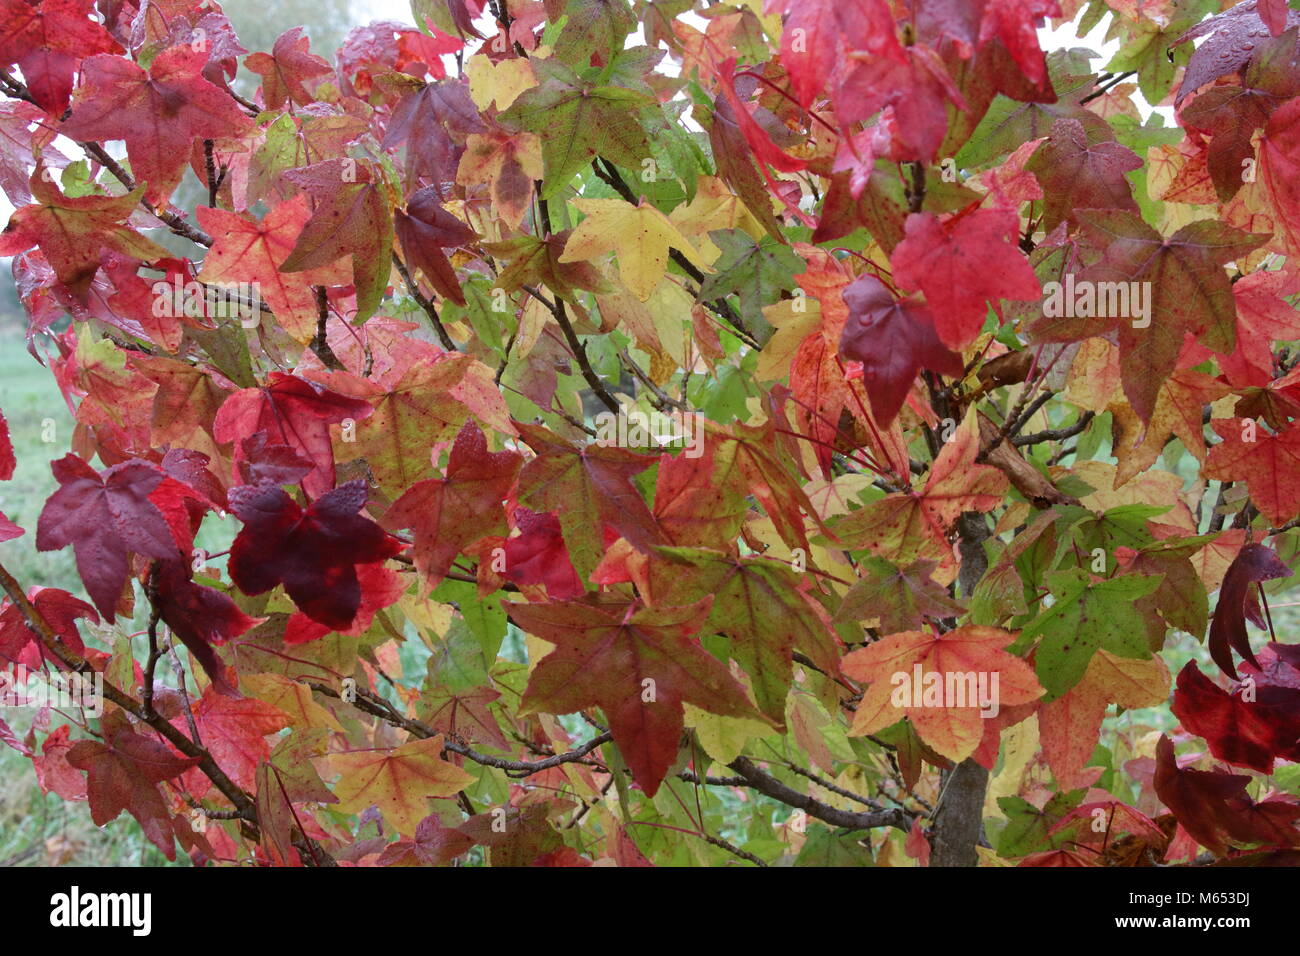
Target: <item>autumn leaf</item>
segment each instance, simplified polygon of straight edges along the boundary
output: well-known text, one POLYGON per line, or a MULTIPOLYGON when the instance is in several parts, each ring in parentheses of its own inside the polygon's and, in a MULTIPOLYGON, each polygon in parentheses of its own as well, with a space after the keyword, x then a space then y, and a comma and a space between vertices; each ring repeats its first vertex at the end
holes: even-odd
POLYGON ((272 371, 267 385, 239 390, 225 400, 213 420, 212 433, 219 443, 240 442, 235 455, 236 463, 240 462, 244 453, 243 440, 264 431, 271 443, 288 446, 312 464, 312 469, 302 479, 304 490, 313 495, 323 494, 334 486, 334 460, 329 425, 364 418, 373 411, 368 403, 347 397, 293 375, 272 371))
POLYGON ((1205 738, 1214 757, 1270 775, 1278 758, 1292 760, 1300 751, 1300 690, 1296 686, 1298 675, 1294 667, 1270 648, 1260 654, 1262 659, 1260 669, 1244 663, 1243 668, 1251 682, 1250 689, 1223 690, 1203 674, 1194 662, 1187 662, 1179 676, 1171 710, 1188 731, 1205 738))
POLYGON ((1236 343, 1236 314, 1231 285, 1223 266, 1265 243, 1265 236, 1247 234, 1219 222, 1191 222, 1166 239, 1134 213, 1117 210, 1090 210, 1077 213, 1084 230, 1104 253, 1103 261, 1082 271, 1077 280, 1092 283, 1132 283, 1147 307, 1140 317, 1131 301, 1126 315, 1071 316, 1072 308, 1036 321, 1029 330, 1034 340, 1046 342, 1072 341, 1112 331, 1117 332, 1124 391, 1139 419, 1150 422, 1160 387, 1176 367, 1186 334, 1193 334, 1205 347, 1230 355, 1236 343))
POLYGON ((599 155, 626 167, 640 169, 642 159, 652 155, 646 134, 635 118, 636 111, 655 105, 655 101, 644 93, 616 85, 604 86, 584 82, 572 69, 558 61, 533 60, 540 84, 521 94, 499 118, 505 124, 537 134, 541 139, 545 175, 541 198, 550 199, 574 175, 599 155))
POLYGON ((1245 791, 1251 778, 1244 775, 1180 768, 1175 756, 1173 744, 1168 736, 1162 735, 1157 745, 1154 787, 1156 793, 1190 835, 1200 844, 1217 855, 1225 854, 1231 842, 1249 843, 1262 842, 1252 822, 1243 812, 1254 806, 1245 791))
POLYGON ((6 0, 0 7, 0 60, 6 65, 17 64, 36 103, 50 115, 57 117, 67 108, 73 87, 73 77, 84 58, 100 54, 120 53, 121 47, 90 14, 94 6, 93 0, 44 0, 36 6, 22 0, 6 0))
POLYGON ((877 278, 865 274, 845 288, 842 293, 849 312, 840 341, 839 352, 844 358, 860 362, 864 384, 879 426, 888 427, 896 416, 921 369, 959 377, 964 369, 961 357, 944 346, 938 339, 932 314, 925 306, 913 301, 895 299, 877 278))
MULTIPOLYGON (((58 637, 74 654, 83 655, 86 649, 76 624, 77 619, 84 617, 94 623, 99 623, 99 616, 92 606, 59 588, 33 587, 27 596, 36 610, 58 637)), ((27 622, 17 604, 9 602, 0 611, 0 659, 8 663, 18 663, 33 669, 40 667, 42 660, 54 659, 53 652, 46 648, 40 636, 27 622)))
POLYGON ((726 716, 751 716, 754 712, 742 689, 722 663, 708 654, 691 635, 706 621, 713 601, 709 598, 688 607, 646 607, 608 593, 579 602, 554 602, 546 605, 505 603, 508 613, 523 629, 557 646, 534 666, 522 703, 525 711, 545 710, 552 713, 570 713, 594 706, 603 709, 615 741, 638 786, 653 797, 676 756, 683 725, 683 702, 726 716))
MULTIPOLYGON (((271 749, 265 738, 288 726, 289 720, 285 713, 271 704, 254 698, 222 695, 209 686, 193 705, 192 712, 203 745, 234 782, 245 789, 253 789, 258 766, 269 760, 271 749)), ((187 788, 198 798, 212 784, 203 774, 192 771, 186 776, 187 788)), ((183 735, 189 732, 188 717, 181 716, 171 722, 183 735)))
POLYGON ((1025 645, 1037 639, 1036 672, 1046 690, 1054 699, 1077 685, 1084 676, 1096 650, 1103 648, 1122 658, 1135 659, 1150 658, 1144 618, 1133 602, 1155 591, 1161 580, 1160 576, 1133 574, 1097 581, 1084 569, 1068 569, 1048 573, 1046 580, 1055 602, 1026 625, 1020 639, 1025 645))
POLYGON ((392 147, 402 143, 406 145, 406 180, 408 189, 413 191, 422 183, 434 184, 453 179, 468 136, 484 132, 486 127, 465 86, 457 82, 435 82, 409 93, 396 106, 384 137, 384 147, 392 147))
POLYGON ((866 47, 876 54, 901 55, 901 49, 894 35, 893 18, 886 4, 880 0, 871 0, 863 4, 845 5, 826 0, 783 0, 766 6, 780 9, 787 14, 782 32, 780 54, 781 62, 790 75, 792 88, 798 101, 806 107, 826 90, 845 42, 854 47, 866 47))
POLYGON ((504 434, 513 434, 508 411, 494 383, 491 368, 465 354, 440 352, 435 346, 423 344, 411 347, 388 369, 365 380, 339 373, 324 380, 329 384, 366 403, 374 411, 356 423, 355 432, 346 446, 355 457, 363 458, 377 482, 386 489, 401 490, 429 474, 428 450, 439 443, 451 440, 472 414, 483 424, 504 434))
POLYGON ((1154 706, 1165 702, 1169 689, 1169 673, 1160 658, 1138 659, 1121 657, 1099 647, 1092 656, 1080 681, 1062 695, 1044 704, 1037 715, 1044 753, 1058 785, 1070 789, 1091 783, 1095 772, 1090 773, 1085 769, 1092 757, 1104 718, 1111 704, 1127 709, 1154 706))
POLYGON ((8 423, 3 414, 0 412, 0 480, 7 481, 13 478, 17 464, 8 423))
POLYGON ((461 186, 488 185, 493 205, 500 211, 504 224, 517 230, 528 208, 535 182, 541 179, 543 174, 541 139, 535 134, 523 131, 514 133, 497 128, 469 135, 457 169, 456 180, 461 186))
POLYGON ((1214 419, 1210 424, 1222 441, 1211 448, 1205 468, 1205 477, 1245 482, 1252 500, 1263 514, 1276 526, 1282 525, 1300 512, 1300 501, 1295 492, 1300 485, 1300 427, 1292 425, 1275 435, 1248 419, 1214 419))
POLYGON ((502 503, 514 486, 522 461, 521 455, 513 451, 489 452, 483 432, 472 420, 460 430, 453 445, 444 478, 416 482, 383 514, 382 525, 392 530, 410 528, 414 530, 413 557, 427 589, 437 587, 458 554, 476 540, 505 530, 505 515, 502 503))
POLYGON ((261 620, 245 614, 226 594, 211 588, 196 584, 190 579, 184 564, 178 560, 160 563, 153 582, 157 609, 160 617, 200 663, 218 691, 232 696, 235 692, 224 674, 224 668, 212 648, 240 636, 261 620))
POLYGON ((585 576, 594 568, 604 550, 604 527, 614 528, 634 546, 643 550, 663 541, 652 513, 630 479, 655 463, 655 458, 622 449, 594 444, 578 446, 565 441, 542 427, 519 423, 520 434, 538 456, 525 463, 519 477, 518 501, 537 511, 554 511, 559 517, 564 536, 578 573, 585 576))
POLYGON ((324 267, 345 256, 350 256, 357 301, 357 321, 369 318, 376 310, 388 284, 393 233, 392 214, 372 166, 350 159, 333 159, 284 173, 285 178, 312 196, 316 207, 288 256, 279 266, 280 271, 288 273, 304 272, 324 267))
POLYGON ((1040 284, 1023 253, 1014 245, 1018 231, 1018 218, 1010 211, 991 209, 966 211, 944 220, 931 213, 908 215, 905 238, 895 248, 890 258, 895 282, 904 290, 923 292, 935 319, 939 339, 950 348, 960 348, 971 341, 984 323, 989 300, 997 311, 1001 299, 1034 300, 1040 295, 1040 284))
POLYGON ((1261 585, 1263 581, 1292 576, 1292 572, 1270 548, 1258 543, 1249 543, 1244 546, 1232 561, 1224 575, 1210 628, 1208 643, 1212 659, 1226 675, 1236 681, 1237 674, 1232 657, 1233 649, 1255 668, 1259 666, 1251 648, 1246 628, 1247 619, 1262 629, 1267 623, 1260 606, 1261 592, 1258 598, 1250 588, 1251 584, 1261 585))
POLYGON ((179 547, 162 513, 150 496, 166 478, 160 470, 144 461, 132 460, 111 467, 100 474, 71 452, 50 465, 60 486, 47 501, 38 521, 36 542, 38 550, 49 551, 73 545, 78 571, 98 611, 111 622, 129 574, 128 555, 132 553, 155 559, 172 560, 179 558, 179 547))
POLYGON ((453 269, 442 248, 462 245, 477 237, 474 232, 442 206, 436 187, 425 187, 409 197, 405 211, 399 210, 395 212, 395 233, 409 268, 418 268, 441 296, 464 305, 465 298, 453 269))
POLYGON ((123 196, 88 195, 69 197, 44 178, 47 169, 41 164, 31 178, 31 193, 39 203, 24 206, 15 212, 0 235, 0 255, 14 255, 38 245, 59 279, 77 296, 84 299, 100 266, 101 251, 106 248, 136 259, 148 261, 166 258, 166 251, 125 224, 144 193, 143 186, 123 196))
POLYGON ((97 826, 104 826, 126 809, 139 823, 145 834, 170 860, 175 858, 172 816, 158 789, 158 784, 174 778, 198 763, 198 757, 184 757, 173 754, 166 745, 132 731, 124 717, 110 723, 102 740, 78 740, 67 752, 67 760, 73 767, 86 771, 87 791, 92 818, 97 826))
POLYGON ((301 194, 274 206, 260 222, 223 210, 200 206, 196 210, 199 224, 215 238, 198 277, 199 281, 216 284, 256 283, 258 295, 274 313, 279 324, 300 343, 309 343, 316 333, 319 308, 313 284, 336 285, 346 282, 346 274, 331 264, 303 272, 282 272, 281 267, 288 258, 309 218, 306 197, 301 194))
POLYGON ((539 513, 520 507, 514 510, 513 523, 520 534, 509 537, 502 544, 506 569, 504 573, 507 580, 519 585, 544 585, 551 600, 566 600, 582 596, 586 590, 570 559, 559 520, 554 513, 539 513))
POLYGON ((282 108, 289 100, 302 106, 311 103, 314 99, 305 84, 331 73, 333 69, 327 61, 310 52, 310 40, 300 26, 284 31, 276 40, 270 54, 256 52, 245 58, 245 67, 263 77, 262 86, 263 97, 267 107, 273 110, 282 108))
POLYGON ((950 760, 961 761, 974 752, 983 734, 982 710, 1031 703, 1043 693, 1028 663, 1004 650, 1015 638, 1015 634, 994 627, 965 626, 942 634, 913 631, 898 632, 843 657, 840 668, 849 677, 869 685, 856 710, 850 735, 860 736, 873 733, 908 717, 923 741, 950 760), (983 680, 984 693, 992 698, 981 700, 976 681, 983 680))
POLYGON ((334 790, 340 813, 357 813, 372 805, 377 806, 396 833, 413 835, 429 810, 427 802, 429 798, 448 798, 473 783, 474 778, 463 770, 441 759, 443 740, 441 735, 413 741, 396 748, 330 754, 329 766, 342 775, 334 790))
POLYGON ((663 574, 672 580, 672 586, 654 591, 657 599, 677 604, 694 603, 713 595, 713 606, 703 630, 726 635, 731 641, 729 652, 748 676, 759 710, 780 728, 785 726, 786 699, 791 686, 793 654, 798 651, 823 669, 835 668, 840 648, 830 627, 829 615, 801 583, 797 573, 784 564, 770 560, 732 557, 723 553, 697 548, 662 548, 657 551, 674 563, 663 568, 663 574))
POLYGON ((184 43, 163 51, 155 58, 147 71, 126 59, 107 54, 90 57, 81 64, 82 81, 77 90, 72 113, 59 130, 64 135, 77 140, 125 140, 134 175, 146 183, 145 200, 156 206, 164 204, 179 182, 187 163, 190 142, 196 139, 228 139, 244 135, 253 123, 228 94, 202 76, 208 55, 184 43), (169 118, 165 130, 155 119, 159 115, 169 118))
POLYGON ((937 564, 932 560, 919 559, 902 568, 871 554, 859 563, 860 577, 844 596, 836 615, 837 620, 858 622, 868 626, 873 620, 882 633, 887 634, 918 629, 926 616, 933 619, 960 617, 966 610, 931 579, 937 564))
POLYGON ((1117 142, 1090 143, 1085 129, 1077 119, 1063 118, 1055 121, 1050 136, 1041 144, 1025 167, 1037 177, 1045 192, 1043 227, 1048 233, 1062 221, 1074 219, 1075 209, 1120 209, 1136 212, 1137 206, 1132 194, 1132 185, 1124 174, 1142 166, 1142 159, 1131 150, 1117 142))
POLYGON ((303 509, 284 490, 269 484, 238 486, 230 491, 230 510, 245 523, 231 547, 230 572, 234 584, 247 594, 260 594, 281 584, 303 613, 334 630, 349 628, 362 602, 356 566, 386 560, 406 547, 359 513, 369 496, 364 481, 353 481, 329 491, 303 509))
POLYGON ((670 249, 676 249, 697 267, 707 270, 708 266, 694 247, 659 210, 643 201, 635 206, 620 199, 578 199, 572 204, 587 216, 569 236, 559 262, 564 263, 589 260, 612 250, 618 255, 620 277, 629 290, 642 301, 648 300, 663 277, 670 249))
POLYGON ((830 527, 836 536, 852 547, 867 549, 895 563, 909 563, 919 558, 940 560, 941 567, 953 561, 947 535, 962 512, 987 510, 1007 487, 1007 479, 1000 470, 977 462, 979 439, 973 417, 968 417, 943 446, 920 492, 911 490, 891 495, 829 522, 830 527))

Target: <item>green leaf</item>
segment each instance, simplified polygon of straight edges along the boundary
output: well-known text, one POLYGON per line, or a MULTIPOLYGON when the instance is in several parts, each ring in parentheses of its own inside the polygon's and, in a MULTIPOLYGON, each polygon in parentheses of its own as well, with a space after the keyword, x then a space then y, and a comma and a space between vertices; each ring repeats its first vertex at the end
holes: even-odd
POLYGON ((1125 658, 1146 658, 1151 656, 1146 637, 1147 624, 1143 616, 1134 606, 1134 601, 1155 592, 1163 575, 1130 575, 1093 582, 1087 570, 1074 569, 1049 573, 1046 578, 1055 603, 1025 628, 1016 647, 1028 647, 1037 638, 1036 670, 1040 682, 1052 698, 1065 693, 1081 679, 1095 651, 1100 647, 1125 658))

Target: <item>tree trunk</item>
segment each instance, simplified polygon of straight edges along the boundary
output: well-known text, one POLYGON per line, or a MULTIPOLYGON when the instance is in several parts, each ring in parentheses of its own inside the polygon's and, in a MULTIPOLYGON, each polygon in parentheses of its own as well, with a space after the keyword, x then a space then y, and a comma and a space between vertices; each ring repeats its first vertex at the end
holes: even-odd
POLYGON ((978 862, 976 847, 981 837, 982 813, 990 772, 972 759, 967 759, 946 775, 931 837, 932 847, 931 866, 940 867, 976 866, 978 862))

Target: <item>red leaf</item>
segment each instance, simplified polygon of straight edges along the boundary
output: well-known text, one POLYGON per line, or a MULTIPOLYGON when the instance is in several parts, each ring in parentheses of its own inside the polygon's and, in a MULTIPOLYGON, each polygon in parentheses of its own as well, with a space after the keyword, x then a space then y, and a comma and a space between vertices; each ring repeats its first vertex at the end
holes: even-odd
POLYGON ((1038 29, 1046 17, 1061 17, 1061 10, 1056 0, 986 0, 979 32, 979 41, 981 45, 996 37, 1001 40, 1027 78, 1037 85, 1042 85, 1047 79, 1047 66, 1038 39, 1038 29))
POLYGON ((879 427, 887 428, 895 418, 920 370, 924 368, 942 374, 959 377, 964 369, 961 356, 944 347, 936 334, 932 315, 924 305, 911 300, 897 301, 879 280, 865 274, 842 291, 849 313, 840 341, 839 352, 844 358, 862 362, 863 382, 879 427))
POLYGON ((200 205, 195 208, 199 224, 212 235, 214 242, 205 258, 199 277, 202 281, 216 284, 248 282, 255 283, 260 296, 275 314, 276 322, 298 341, 305 344, 315 336, 319 308, 313 285, 345 285, 348 273, 342 268, 329 265, 302 272, 281 272, 280 268, 288 258, 310 217, 305 194, 299 194, 273 207, 259 222, 246 216, 200 205))
POLYGON ((355 480, 322 495, 304 511, 287 493, 273 485, 240 486, 230 490, 230 508, 244 523, 232 546, 228 567, 233 581, 245 594, 256 595, 282 584, 299 609, 313 619, 335 630, 345 630, 352 625, 361 604, 361 587, 357 577, 357 565, 383 561, 401 551, 404 545, 359 513, 368 496, 365 480, 355 480))
POLYGON ((867 0, 861 3, 844 3, 837 0, 779 0, 766 4, 766 12, 784 11, 786 17, 782 28, 780 61, 789 75, 791 88, 801 105, 808 106, 817 98, 824 95, 845 47, 866 50, 876 55, 902 58, 902 47, 897 40, 893 16, 887 3, 882 0, 867 0))
POLYGON ((461 82, 449 81, 429 84, 418 91, 407 95, 396 105, 383 142, 385 149, 406 143, 406 181, 409 190, 423 184, 435 185, 456 179, 456 171, 469 134, 486 132, 487 128, 469 94, 468 87, 461 82))
POLYGON ((7 421, 2 413, 0 413, 0 480, 12 480, 16 466, 16 459, 7 421))
POLYGON ((122 723, 112 730, 105 728, 104 742, 93 740, 78 741, 68 750, 67 759, 72 766, 87 771, 87 790, 93 822, 102 827, 126 810, 139 822, 146 835, 170 860, 175 858, 172 817, 157 786, 162 781, 172 779, 199 762, 198 757, 181 757, 174 754, 162 743, 135 733, 122 723))
POLYGON ((245 58, 245 67, 263 77, 262 89, 264 102, 272 110, 281 109, 289 99, 300 105, 310 104, 315 99, 304 84, 309 81, 332 73, 332 68, 326 60, 310 52, 310 40, 299 26, 287 30, 276 39, 271 54, 256 52, 245 58))
POLYGON ((31 755, 38 782, 42 790, 47 793, 53 791, 66 800, 78 801, 87 799, 86 777, 68 762, 68 753, 75 744, 70 738, 70 726, 65 724, 50 733, 42 743, 41 753, 31 755))
MULTIPOLYGON (((289 717, 277 707, 255 698, 225 696, 208 687, 193 708, 193 715, 199 731, 199 737, 216 762, 236 784, 248 790, 254 790, 257 767, 270 758, 270 748, 264 737, 277 732, 289 725, 289 717)), ((194 796, 201 797, 212 784, 200 770, 187 773, 183 783, 194 796)), ((184 734, 189 734, 187 717, 181 716, 172 720, 173 725, 184 734)))
POLYGON ((1080 121, 1070 118, 1060 118, 1053 123, 1051 134, 1038 148, 1024 168, 1036 176, 1045 193, 1042 228, 1049 233, 1060 222, 1073 219, 1075 209, 1114 208, 1136 212, 1138 208, 1132 194, 1132 185, 1124 174, 1143 165, 1140 156, 1114 140, 1090 143, 1088 133, 1080 121))
MULTIPOLYGON (((1176 107, 1190 94, 1223 76, 1241 71, 1254 57, 1262 39, 1267 37, 1269 27, 1260 16, 1256 0, 1245 0, 1225 12, 1203 20, 1176 40, 1172 46, 1203 37, 1205 41, 1196 47, 1189 60, 1175 102, 1176 107)), ((1294 26, 1300 23, 1300 12, 1287 10, 1285 14, 1285 25, 1294 26)), ((1270 10, 1269 17, 1275 17, 1274 11, 1270 10)))
POLYGON ((502 503, 513 487, 523 458, 515 451, 488 452, 484 434, 475 422, 468 420, 457 435, 450 454, 445 478, 420 481, 411 486, 382 516, 382 525, 391 530, 410 528, 414 531, 413 559, 427 589, 435 588, 446 574, 457 554, 479 539, 505 531, 505 514, 502 503))
POLYGON ((54 117, 60 115, 67 107, 72 89, 74 73, 84 57, 102 53, 121 53, 121 48, 90 15, 94 6, 94 0, 1 0, 0 5, 0 60, 6 65, 18 64, 30 92, 39 105, 54 117))
POLYGON ((454 269, 441 249, 467 244, 477 236, 471 229, 442 207, 437 187, 431 186, 418 190, 408 201, 405 211, 397 210, 394 215, 396 236, 401 246, 403 257, 411 271, 420 270, 440 295, 464 306, 465 299, 454 269))
MULTIPOLYGON (((1036 341, 1073 341, 1114 331, 1118 338, 1124 394, 1143 423, 1151 420, 1160 388, 1176 367, 1187 334, 1195 335, 1203 345, 1225 355, 1235 350, 1235 307, 1231 283, 1224 265, 1266 243, 1268 236, 1247 234, 1220 221, 1206 220, 1188 224, 1166 239, 1135 213, 1116 209, 1078 211, 1077 218, 1094 247, 1104 251, 1104 258, 1077 276, 1081 283, 1120 283, 1123 290, 1150 288, 1144 297, 1148 311, 1140 322, 1132 305, 1113 310, 1127 315, 1077 315, 1072 307, 1034 322, 1030 332, 1036 341)), ((1068 297, 1073 280, 1067 281, 1063 289, 1068 297)))
POLYGON ((1238 679, 1231 652, 1235 650, 1255 668, 1259 666, 1251 649, 1246 629, 1247 617, 1260 628, 1267 626, 1257 599, 1250 589, 1252 583, 1291 576, 1292 572, 1272 550, 1261 544, 1251 543, 1242 548, 1225 573, 1210 629, 1208 643, 1212 659, 1228 677, 1238 679))
POLYGON ((1191 837, 1216 855, 1226 853, 1230 841, 1245 843, 1273 842, 1271 832, 1260 833, 1259 818, 1247 812, 1257 808, 1246 794, 1246 786, 1251 780, 1250 776, 1178 768, 1173 745, 1168 736, 1162 735, 1157 747, 1154 787, 1157 795, 1191 837))
POLYGON ((890 256, 894 278, 901 289, 922 291, 935 317, 939 338, 950 348, 960 348, 974 339, 984 322, 988 300, 996 306, 1002 298, 1030 301, 1040 296, 1040 284, 1024 254, 1016 247, 1020 218, 1010 210, 978 209, 943 220, 932 213, 908 215, 905 237, 890 256))
POLYGON ((1257 10, 1260 17, 1268 28, 1271 36, 1278 36, 1286 29, 1289 13, 1288 0, 1258 0, 1257 10))
POLYGON ((0 256, 12 255, 38 246, 59 280, 84 304, 106 249, 134 259, 149 261, 166 258, 167 251, 125 225, 141 198, 143 186, 123 196, 88 195, 75 197, 65 196, 54 183, 45 179, 46 167, 39 163, 30 180, 31 191, 38 203, 24 206, 13 214, 0 237, 0 256))
POLYGON ((892 158, 932 162, 947 132, 947 108, 950 103, 959 110, 965 110, 967 105, 938 54, 927 46, 908 46, 901 57, 881 56, 850 60, 839 88, 834 96, 838 121, 845 126, 866 119, 887 108, 891 109, 893 121, 889 128, 893 141, 892 158))
POLYGON ((760 163, 760 169, 765 164, 783 172, 794 172, 806 168, 807 162, 789 155, 776 146, 769 135, 759 124, 737 93, 735 86, 735 72, 736 62, 734 56, 722 64, 718 69, 719 91, 728 103, 749 146, 760 163))
POLYGON ((268 444, 287 445, 314 465, 302 481, 303 490, 314 497, 324 493, 334 486, 334 461, 329 425, 363 418, 371 414, 371 406, 366 402, 346 397, 287 373, 271 372, 268 386, 244 389, 233 394, 223 403, 213 422, 213 435, 219 443, 240 442, 235 459, 237 465, 244 457, 243 439, 265 431, 268 444))
POLYGON ((539 513, 520 507, 515 509, 513 517, 514 524, 521 533, 504 541, 506 571, 504 577, 518 585, 545 585, 550 600, 565 600, 580 597, 585 593, 585 589, 570 560, 558 518, 551 512, 539 513))
MULTIPOLYGON (((1172 710, 1188 731, 1204 738, 1216 758, 1268 774, 1272 774, 1275 757, 1294 761, 1300 754, 1300 688, 1273 683, 1268 670, 1248 674, 1258 681, 1254 700, 1247 701, 1243 695, 1223 690, 1202 674, 1194 662, 1189 662, 1179 674, 1172 710)), ((1294 677, 1300 676, 1284 662, 1274 659, 1267 663, 1285 669, 1294 677)))
MULTIPOLYGON (((29 593, 29 598, 36 610, 68 647, 78 655, 86 653, 75 620, 84 617, 98 624, 99 617, 94 608, 62 589, 33 587, 29 593)), ((0 613, 0 662, 17 662, 34 669, 40 666, 43 659, 54 660, 53 655, 46 650, 37 633, 30 628, 17 605, 8 602, 0 613)))
POLYGON ((538 455, 524 465, 520 477, 518 500, 538 510, 557 513, 573 562, 580 574, 590 574, 604 551, 604 526, 609 525, 641 551, 663 541, 652 514, 631 478, 657 462, 657 458, 614 447, 604 447, 599 444, 574 445, 539 425, 517 424, 521 435, 538 455))
POLYGON ((683 701, 724 716, 754 716, 754 710, 726 666, 706 652, 691 635, 707 619, 712 598, 687 607, 647 607, 610 595, 599 595, 585 601, 542 604, 503 604, 518 626, 557 646, 536 664, 522 702, 523 710, 563 714, 598 705, 605 712, 613 737, 639 786, 652 797, 677 755, 683 724, 683 701))
POLYGON ((357 305, 356 320, 361 321, 372 316, 383 296, 391 267, 392 215, 382 183, 375 179, 370 166, 353 159, 333 159, 284 172, 284 178, 312 196, 315 201, 313 215, 301 232, 293 249, 280 266, 282 272, 292 273, 319 269, 350 255, 357 305))
POLYGON ((248 616, 226 595, 212 588, 195 584, 189 577, 187 567, 183 562, 163 562, 155 579, 157 605, 161 619, 184 644, 199 662, 219 692, 229 694, 236 693, 225 677, 225 669, 212 649, 212 644, 221 644, 243 634, 262 619, 248 616))
POLYGON ((187 165, 191 143, 198 139, 221 139, 242 136, 254 125, 227 92, 202 77, 209 55, 182 43, 158 54, 147 72, 126 58, 109 55, 92 56, 81 65, 82 80, 71 116, 60 129, 61 134, 77 140, 124 140, 134 176, 147 183, 146 200, 156 205, 164 203, 178 184, 187 165))
POLYGON ((155 559, 177 559, 179 547, 161 511, 148 497, 166 477, 155 466, 135 459, 110 467, 101 475, 75 455, 69 454, 50 465, 60 486, 48 500, 38 520, 36 544, 39 551, 55 550, 73 545, 78 571, 98 611, 111 622, 128 575, 128 556, 131 552, 155 559))
MULTIPOLYGON (((361 599, 357 614, 350 627, 340 633, 360 635, 370 627, 377 612, 397 602, 405 591, 407 582, 396 572, 377 563, 359 565, 356 572, 361 589, 361 599)), ((331 633, 333 629, 312 619, 302 612, 294 612, 285 625, 284 640, 285 645, 305 643, 319 639, 331 633)))

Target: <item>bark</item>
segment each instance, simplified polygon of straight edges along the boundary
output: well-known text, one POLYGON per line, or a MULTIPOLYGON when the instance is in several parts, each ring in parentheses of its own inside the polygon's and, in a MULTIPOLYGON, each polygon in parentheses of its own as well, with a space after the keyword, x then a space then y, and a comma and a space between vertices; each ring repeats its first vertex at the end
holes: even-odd
POLYGON ((978 862, 976 847, 981 839, 983 806, 990 772, 972 759, 967 759, 946 775, 931 837, 932 850, 931 867, 957 867, 976 866, 978 862))

